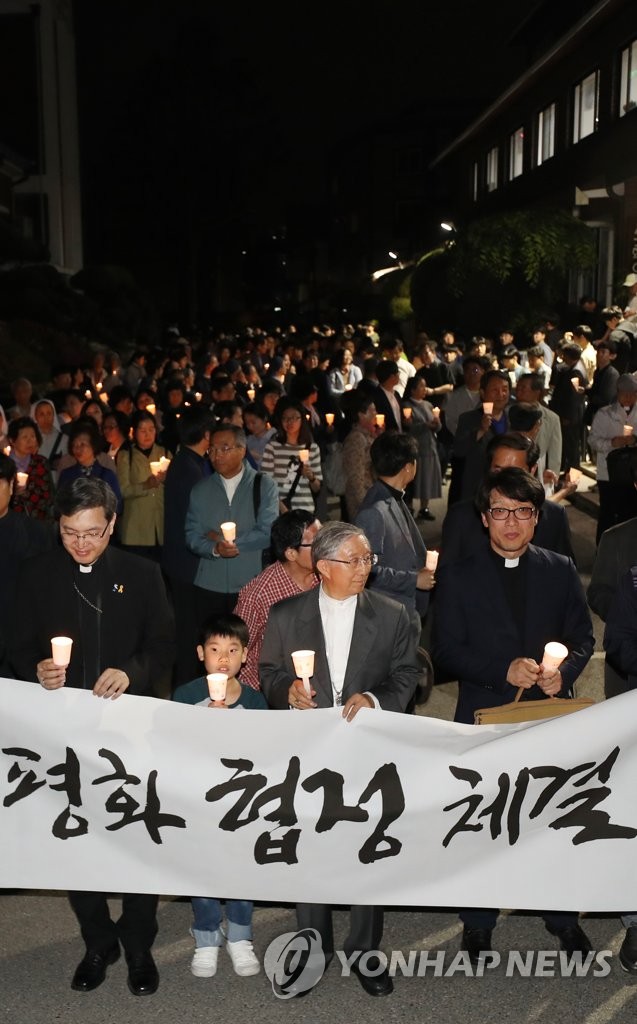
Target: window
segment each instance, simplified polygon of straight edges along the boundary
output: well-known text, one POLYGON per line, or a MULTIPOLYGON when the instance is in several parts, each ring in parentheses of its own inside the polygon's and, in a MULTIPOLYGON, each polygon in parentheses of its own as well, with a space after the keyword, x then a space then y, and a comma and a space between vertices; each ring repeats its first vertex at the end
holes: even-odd
POLYGON ((473 202, 477 201, 479 192, 479 167, 478 162, 474 162, 473 166, 472 175, 472 190, 473 202))
POLYGON ((598 126, 599 76, 599 71, 595 71, 588 76, 575 86, 574 93, 573 128, 573 142, 576 143, 595 132, 598 126))
POLYGON ((497 189, 498 185, 498 147, 494 147, 487 153, 487 178, 486 176, 487 191, 491 192, 497 189))
POLYGON ((555 127, 556 105, 553 103, 539 113, 537 124, 537 162, 537 167, 554 156, 555 148, 555 127))
POLYGON ((519 128, 509 137, 509 180, 512 180, 522 174, 523 170, 524 128, 519 128))
POLYGON ((619 104, 619 117, 623 116, 637 106, 637 40, 621 53, 621 74, 619 104))

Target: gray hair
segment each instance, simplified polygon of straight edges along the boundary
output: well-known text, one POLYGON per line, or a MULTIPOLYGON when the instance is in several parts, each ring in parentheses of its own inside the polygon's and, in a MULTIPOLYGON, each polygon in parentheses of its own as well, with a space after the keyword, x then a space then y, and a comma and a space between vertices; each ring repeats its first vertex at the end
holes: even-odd
POLYGON ((331 521, 320 528, 313 542, 311 550, 312 562, 315 569, 320 559, 328 560, 334 557, 345 542, 353 537, 360 537, 369 545, 369 541, 361 528, 349 523, 338 521, 331 521))
POLYGON ((217 434, 223 432, 228 432, 233 434, 235 443, 238 447, 247 448, 247 438, 244 428, 228 423, 220 423, 215 425, 211 431, 211 439, 217 434))

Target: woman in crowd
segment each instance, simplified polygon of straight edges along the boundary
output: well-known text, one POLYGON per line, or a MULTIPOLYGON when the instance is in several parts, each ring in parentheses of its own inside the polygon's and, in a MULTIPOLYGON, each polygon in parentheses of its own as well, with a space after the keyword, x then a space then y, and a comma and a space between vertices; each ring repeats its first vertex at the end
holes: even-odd
POLYGON ((306 418, 306 411, 300 403, 284 396, 277 404, 273 420, 277 433, 265 447, 261 464, 262 470, 274 477, 279 489, 280 513, 295 508, 303 508, 309 511, 314 511, 322 480, 321 459, 318 445, 314 442, 309 424, 306 418), (301 453, 305 451, 309 452, 305 462, 301 453))
POLYGON ((362 373, 359 367, 354 364, 351 351, 347 348, 341 348, 336 351, 331 362, 331 368, 328 375, 330 390, 333 395, 338 396, 357 387, 362 378, 362 373))
POLYGON ((363 500, 374 481, 370 453, 371 446, 378 433, 376 422, 376 409, 372 395, 366 391, 356 393, 351 402, 351 416, 354 422, 343 443, 342 455, 346 484, 344 497, 349 521, 353 522, 363 500))
POLYGON ((8 437, 11 447, 10 456, 16 464, 17 473, 27 473, 26 482, 21 484, 19 475, 15 486, 12 507, 15 511, 24 513, 36 519, 53 520, 53 497, 54 487, 51 473, 47 459, 38 453, 42 437, 36 422, 29 417, 20 417, 9 422, 8 437))
POLYGON ((104 438, 106 453, 114 462, 120 449, 128 444, 129 421, 128 417, 123 413, 118 411, 108 411, 104 417, 102 425, 102 433, 104 438))
POLYGON ((138 554, 157 560, 160 556, 164 533, 164 487, 165 471, 154 473, 150 462, 158 462, 163 457, 169 457, 165 449, 156 444, 157 428, 154 416, 146 411, 136 411, 132 418, 133 439, 131 446, 119 451, 116 462, 117 474, 124 503, 120 532, 121 545, 138 554))
MULTIPOLYGON (((97 425, 100 432, 103 424, 105 409, 104 404, 99 400, 91 398, 86 401, 83 406, 80 415, 80 419, 91 418, 97 425)), ((100 450, 104 451, 104 446, 102 442, 100 450)))
POLYGON ((247 450, 251 457, 256 468, 260 469, 264 451, 267 444, 276 435, 276 429, 270 426, 268 419, 268 413, 264 406, 258 402, 254 402, 246 406, 243 412, 244 425, 248 433, 247 440, 247 450))
POLYGON ((62 431, 60 422, 53 402, 48 399, 41 399, 33 404, 31 411, 31 417, 36 423, 40 431, 42 440, 38 450, 40 454, 48 460, 51 470, 55 471, 57 461, 67 452, 68 438, 62 431))
POLYGON ((442 428, 439 413, 434 413, 431 403, 425 400, 427 385, 424 377, 418 375, 409 379, 405 388, 404 409, 411 409, 411 418, 405 421, 407 429, 418 442, 418 459, 412 497, 420 502, 418 517, 429 520, 435 519, 428 506, 430 499, 442 497, 442 475, 435 434, 442 428))
MULTIPOLYGON (((118 501, 117 513, 121 516, 122 508, 122 496, 117 476, 114 469, 105 465, 100 459, 100 455, 104 455, 101 437, 98 425, 90 416, 73 422, 69 431, 69 452, 73 459, 73 463, 60 471, 59 478, 59 486, 69 483, 80 476, 92 476, 103 480, 113 489, 118 501)), ((106 461, 112 462, 106 455, 106 461)))

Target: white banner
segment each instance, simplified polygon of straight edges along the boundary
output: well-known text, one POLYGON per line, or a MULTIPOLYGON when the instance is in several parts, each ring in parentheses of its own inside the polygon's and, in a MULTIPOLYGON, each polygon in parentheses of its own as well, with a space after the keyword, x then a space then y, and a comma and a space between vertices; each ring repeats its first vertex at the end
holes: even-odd
POLYGON ((282 902, 545 909, 613 912, 637 910, 637 804, 635 800, 637 693, 627 694, 562 719, 514 726, 463 726, 425 718, 366 710, 347 724, 337 709, 307 713, 244 711, 234 714, 126 695, 113 702, 79 690, 46 691, 34 684, 0 679, 0 887, 142 892, 177 895, 205 895, 282 902))

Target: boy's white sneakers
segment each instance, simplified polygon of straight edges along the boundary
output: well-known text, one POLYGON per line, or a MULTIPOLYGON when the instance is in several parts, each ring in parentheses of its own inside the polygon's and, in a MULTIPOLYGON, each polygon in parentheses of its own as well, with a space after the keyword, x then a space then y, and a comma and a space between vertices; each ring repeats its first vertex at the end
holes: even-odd
POLYGON ((201 947, 196 948, 191 962, 191 971, 194 976, 199 977, 212 977, 216 974, 218 961, 219 949, 218 945, 217 946, 201 947))
POLYGON ((236 974, 243 977, 255 975, 260 972, 260 964, 253 950, 253 943, 248 940, 241 940, 234 942, 226 941, 226 947, 231 959, 236 974))

